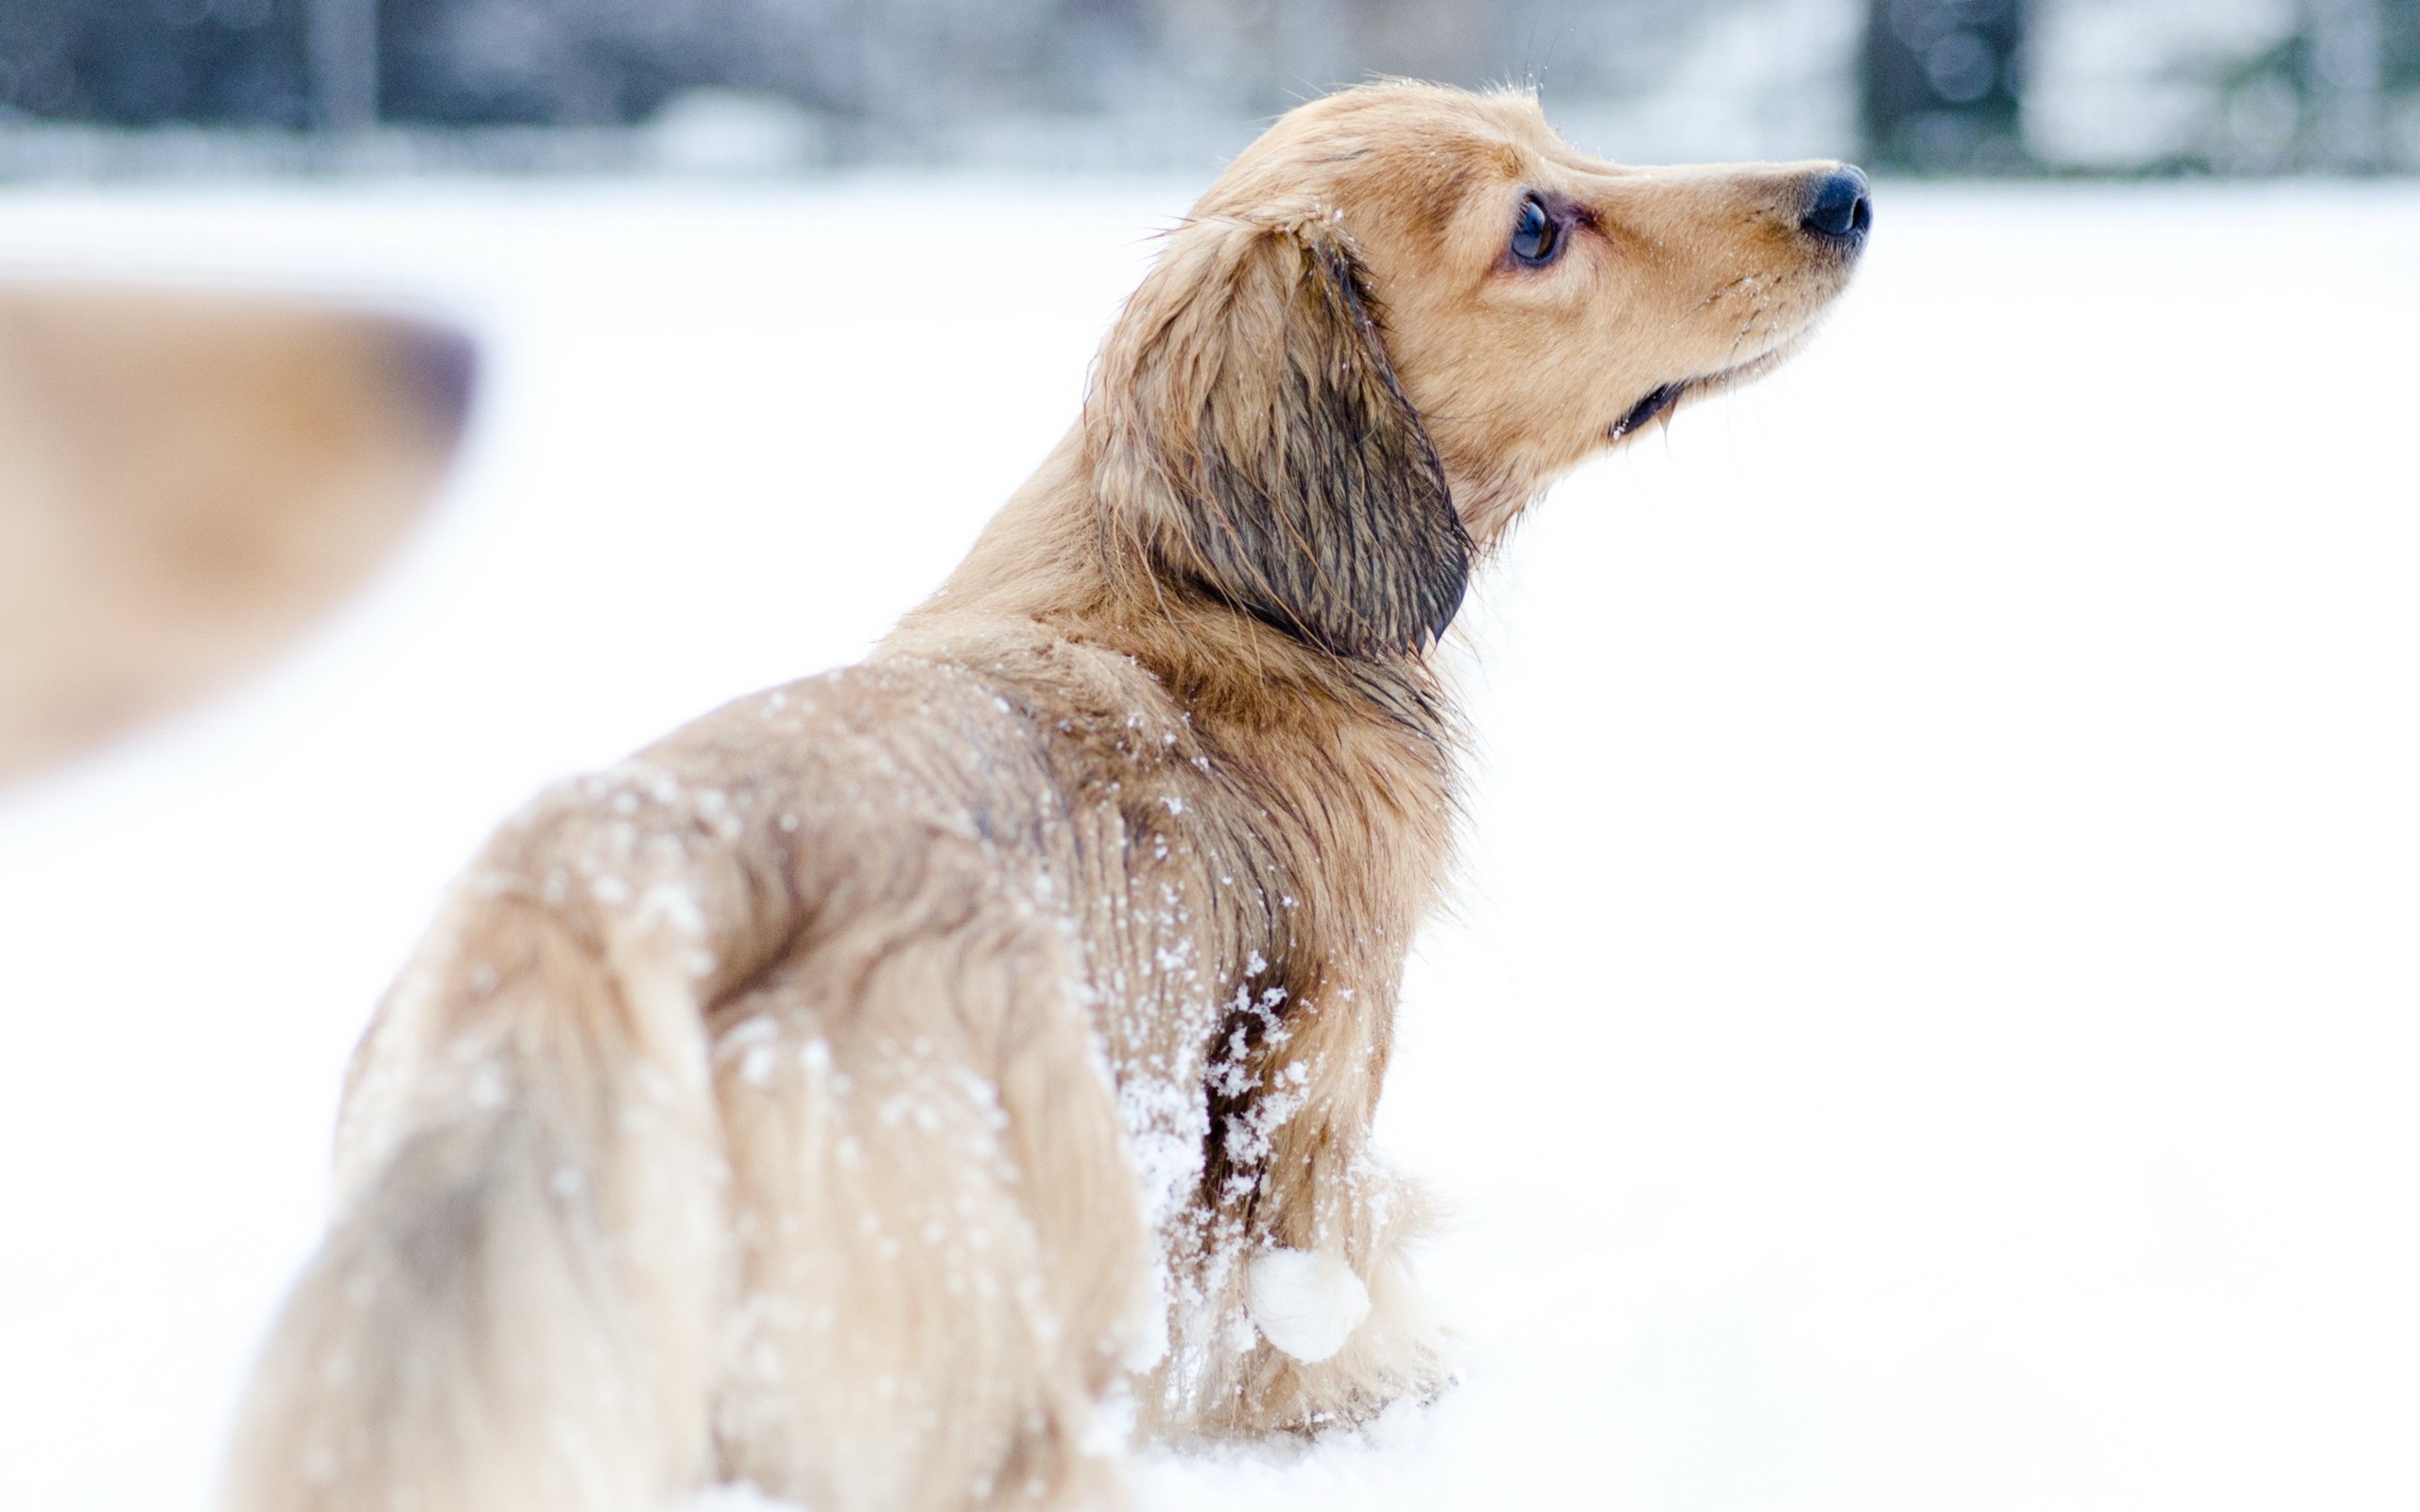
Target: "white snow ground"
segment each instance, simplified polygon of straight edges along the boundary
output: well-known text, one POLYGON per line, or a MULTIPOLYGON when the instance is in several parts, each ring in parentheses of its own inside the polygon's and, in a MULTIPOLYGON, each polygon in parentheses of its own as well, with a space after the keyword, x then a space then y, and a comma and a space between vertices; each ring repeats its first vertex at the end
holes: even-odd
MULTIPOLYGON (((1461 1388, 1346 1441, 1143 1466, 1144 1507, 1845 1509, 2408 1507, 2420 1500, 2420 538, 2411 354, 2420 332, 2420 193, 2411 188, 1884 188, 1872 262, 1829 331, 1793 369, 1574 478, 1552 497, 1469 612, 1485 749, 1465 902, 1416 967, 1385 1132, 1461 1211, 1431 1269, 1471 1343, 1461 1388)), ((489 385, 464 464, 441 508, 366 597, 242 692, 0 804, 0 1507, 198 1510, 244 1357, 314 1231, 341 1057, 448 875, 493 823, 544 779, 612 757, 726 696, 853 658, 937 577, 1073 413, 1090 349, 1185 184, 1027 185, 935 179, 780 188, 524 184, 11 191, 0 197, 0 260, 12 268, 291 284, 451 311, 485 340, 489 385)))

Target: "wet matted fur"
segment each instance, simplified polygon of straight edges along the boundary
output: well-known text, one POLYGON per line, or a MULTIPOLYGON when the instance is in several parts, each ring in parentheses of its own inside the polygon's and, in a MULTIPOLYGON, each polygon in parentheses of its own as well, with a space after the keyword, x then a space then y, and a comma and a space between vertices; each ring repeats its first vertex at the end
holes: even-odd
POLYGON ((356 1058, 338 1143, 339 1212, 268 1344, 231 1461, 229 1504, 239 1512, 656 1508, 689 1485, 740 1476, 824 1512, 1114 1503, 1128 1423, 1167 1436, 1270 1432, 1360 1418, 1447 1380, 1445 1350, 1405 1270, 1423 1202, 1368 1146, 1406 950, 1446 875, 1456 799, 1457 724, 1431 658, 1478 563, 1552 478, 1678 401, 1777 361, 1847 280, 1864 223, 1827 232, 1809 210, 1845 180, 1834 163, 1635 171, 1587 159, 1554 138, 1530 100, 1389 83, 1296 110, 1234 164, 1175 232, 1107 341, 1081 420, 948 579, 864 664, 738 700, 614 768, 547 793, 489 844, 380 1011, 356 1058))

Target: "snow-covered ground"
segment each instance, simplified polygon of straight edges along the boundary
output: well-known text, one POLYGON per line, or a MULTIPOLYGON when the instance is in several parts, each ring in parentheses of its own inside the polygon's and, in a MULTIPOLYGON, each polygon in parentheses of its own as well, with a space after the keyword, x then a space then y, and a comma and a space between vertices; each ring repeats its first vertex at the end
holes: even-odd
MULTIPOLYGON (((2411 1507, 2420 1480, 2420 502, 2411 351, 2420 343, 2420 192, 2410 188, 1884 188, 1872 262, 1827 333, 1794 369, 1575 477, 1549 499, 1466 615, 1483 752, 1467 886, 1416 966, 1385 1133, 1459 1211, 1431 1271, 1470 1341, 1465 1384, 1349 1440, 1143 1466, 1145 1508, 2088 1509, 2411 1507)), ((851 659, 931 584, 1074 412, 1091 348, 1187 184, 1036 185, 932 178, 780 188, 533 184, 11 192, 0 197, 0 263, 9 268, 294 285, 446 312, 480 333, 490 382, 456 483, 399 561, 310 643, 241 692, 0 803, 0 1507, 199 1510, 231 1397, 267 1312, 314 1234, 341 1057, 446 879, 490 825, 544 780, 614 756, 725 696, 851 659)))

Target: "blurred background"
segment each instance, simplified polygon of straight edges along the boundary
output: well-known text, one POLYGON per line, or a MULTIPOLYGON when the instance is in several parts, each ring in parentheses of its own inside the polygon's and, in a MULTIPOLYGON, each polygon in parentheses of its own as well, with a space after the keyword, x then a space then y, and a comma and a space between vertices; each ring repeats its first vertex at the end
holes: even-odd
POLYGON ((2420 165, 2420 4, 2411 0, 7 0, 0 4, 0 176, 213 168, 313 169, 803 166, 909 163, 1184 166, 1235 147, 1287 103, 1372 73, 1540 87, 1572 129, 1635 161, 1841 152, 1920 172, 2163 174, 2408 171, 2420 165))
POLYGON ((2420 496, 2410 448, 2420 287, 2420 0, 0 0, 0 1507, 201 1512, 250 1351, 324 1218, 328 1141, 349 1045, 474 847, 543 783, 611 762, 719 700, 859 658, 949 567, 1078 413, 1093 352, 1167 228, 1274 112, 1370 72, 1529 85, 1575 144, 1628 162, 1846 155, 1876 169, 1877 229, 1853 288, 1803 356, 1576 472, 1482 576, 1450 645, 1476 729, 1467 869, 1413 963, 1379 1134, 1454 1215, 1427 1264, 1467 1347, 1462 1385, 1359 1434, 1143 1461, 1146 1512, 1614 1508, 1628 1512, 2121 1512, 2420 1506, 2420 496))

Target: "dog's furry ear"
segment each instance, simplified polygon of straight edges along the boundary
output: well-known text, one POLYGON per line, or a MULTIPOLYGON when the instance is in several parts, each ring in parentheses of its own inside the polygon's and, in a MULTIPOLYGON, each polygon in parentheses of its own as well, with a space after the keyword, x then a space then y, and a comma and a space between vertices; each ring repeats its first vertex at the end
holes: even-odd
POLYGON ((1442 634, 1463 600, 1472 550, 1434 448, 1397 380, 1382 339, 1381 313, 1348 238, 1330 215, 1311 210, 1287 216, 1201 219, 1179 230, 1105 345, 1085 415, 1086 436, 1113 569, 1148 573, 1152 593, 1200 591, 1338 655, 1373 659, 1417 650, 1442 634))

